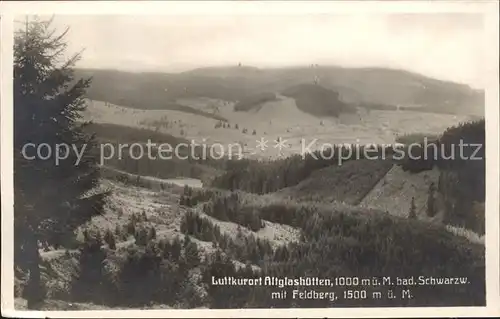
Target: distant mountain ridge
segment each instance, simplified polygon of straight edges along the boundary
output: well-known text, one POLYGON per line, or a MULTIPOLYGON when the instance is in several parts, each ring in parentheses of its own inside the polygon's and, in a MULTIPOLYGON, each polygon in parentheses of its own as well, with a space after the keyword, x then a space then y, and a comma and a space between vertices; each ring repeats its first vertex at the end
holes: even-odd
POLYGON ((379 68, 305 67, 262 69, 245 66, 234 66, 232 67, 213 67, 201 68, 179 73, 159 73, 155 72, 135 73, 111 70, 81 69, 76 70, 77 77, 93 77, 93 83, 88 92, 89 98, 142 109, 172 109, 183 110, 184 106, 175 103, 176 99, 188 97, 205 97, 230 101, 239 101, 250 96, 270 92, 281 92, 298 85, 317 82, 323 87, 338 93, 341 100, 347 103, 370 108, 375 105, 382 108, 400 107, 405 108, 421 108, 429 112, 461 113, 476 114, 484 112, 484 91, 473 89, 467 85, 439 80, 402 70, 379 68))

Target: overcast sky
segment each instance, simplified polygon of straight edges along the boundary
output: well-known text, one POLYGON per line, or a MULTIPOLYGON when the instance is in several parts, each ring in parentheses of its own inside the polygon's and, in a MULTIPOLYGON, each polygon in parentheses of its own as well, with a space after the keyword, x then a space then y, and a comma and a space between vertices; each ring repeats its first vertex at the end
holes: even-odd
POLYGON ((108 68, 134 71, 151 70, 174 72, 204 66, 241 64, 260 67, 275 67, 293 65, 308 65, 312 63, 350 67, 375 66, 406 69, 441 79, 466 83, 474 87, 484 87, 482 82, 483 22, 479 14, 445 14, 341 15, 323 15, 283 16, 258 16, 254 15, 232 17, 224 16, 136 16, 55 16, 54 26, 58 28, 72 27, 68 36, 69 50, 76 51, 86 48, 79 67, 108 68))

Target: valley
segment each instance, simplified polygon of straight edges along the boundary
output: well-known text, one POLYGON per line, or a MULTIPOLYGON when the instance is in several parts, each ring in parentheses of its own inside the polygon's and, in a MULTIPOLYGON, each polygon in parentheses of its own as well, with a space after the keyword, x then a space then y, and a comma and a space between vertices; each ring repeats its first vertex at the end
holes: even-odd
MULTIPOLYGON (((427 136, 470 137, 485 127, 476 115, 371 107, 352 99, 320 86, 300 85, 297 79, 288 83, 290 90, 269 84, 268 94, 253 95, 222 87, 205 96, 183 96, 168 89, 165 94, 179 95, 163 104, 159 98, 149 96, 140 102, 129 95, 122 99, 116 98, 115 91, 106 92, 92 86, 82 120, 93 122, 86 128, 101 143, 126 144, 167 143, 172 146, 191 142, 241 146, 243 151, 241 159, 174 159, 164 160, 126 157, 109 159, 100 168, 100 188, 109 191, 102 213, 78 229, 75 238, 59 247, 46 246, 39 249, 44 265, 42 272, 48 298, 44 308, 91 309, 120 309, 137 306, 153 309, 163 308, 278 307, 329 307, 328 301, 294 303, 269 299, 271 290, 209 286, 207 278, 214 275, 257 276, 298 276, 305 273, 311 276, 381 276, 387 273, 442 275, 441 269, 473 277, 476 290, 433 289, 422 287, 416 288, 417 300, 401 302, 398 306, 476 305, 481 303, 481 295, 473 296, 472 291, 484 291, 484 211, 474 216, 467 209, 484 205, 484 198, 457 198, 465 189, 455 189, 454 179, 462 176, 461 167, 449 167, 437 160, 430 169, 420 169, 420 161, 396 162, 389 158, 368 159, 349 156, 339 165, 337 153, 329 158, 314 159, 304 152, 304 142, 313 152, 348 144, 380 146, 427 136), (268 141, 267 149, 259 149, 257 141, 262 138, 268 141), (465 123, 471 123, 472 131, 461 134, 465 123), (281 149, 274 145, 280 139, 286 141, 281 149), (85 295, 84 289, 94 289, 94 296, 85 295), (465 210, 450 209, 451 201, 465 210), (434 268, 435 263, 447 264, 446 268, 434 268), (105 265, 98 274, 91 269, 105 265), (85 281, 74 279, 89 276, 85 281), (447 293, 447 300, 438 298, 447 293)), ((17 303, 22 306, 23 279, 19 279, 16 288, 17 303)), ((390 301, 367 301, 370 306, 388 306, 390 301)), ((354 306, 356 301, 343 300, 341 305, 354 306)), ((202 83, 195 90, 213 90, 202 83)), ((184 81, 193 83, 184 73, 184 81)), ((248 75, 250 83, 257 75, 248 75)), ((122 80, 134 82, 133 77, 122 80)))

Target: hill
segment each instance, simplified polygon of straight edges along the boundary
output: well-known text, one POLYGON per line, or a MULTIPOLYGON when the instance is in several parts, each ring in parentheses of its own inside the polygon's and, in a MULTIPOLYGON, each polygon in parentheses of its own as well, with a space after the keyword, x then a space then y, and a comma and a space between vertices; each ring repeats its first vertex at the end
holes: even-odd
MULTIPOLYGON (((189 145, 189 141, 185 139, 164 133, 141 128, 137 128, 121 125, 105 123, 90 123, 84 127, 86 132, 90 134, 95 134, 97 141, 102 144, 106 143, 111 145, 101 147, 102 164, 112 169, 116 169, 135 176, 140 175, 145 177, 164 178, 188 177, 203 180, 209 180, 222 172, 218 169, 224 164, 209 159, 203 160, 195 160, 193 159, 183 160, 174 156, 168 158, 169 154, 164 152, 162 158, 159 157, 158 148, 152 144, 161 145, 169 145, 173 148, 180 144, 189 145), (146 155, 140 156, 129 147, 135 143, 141 144, 146 155), (146 146, 148 139, 152 143, 150 159, 146 146), (109 146, 114 145, 113 149, 109 146)), ((201 149, 179 148, 178 155, 187 157, 191 154, 195 154, 200 155, 201 149)), ((103 169, 102 174, 109 177, 109 172, 103 169)))
POLYGON ((325 67, 295 67, 276 69, 260 69, 249 67, 217 67, 197 69, 181 73, 134 73, 111 70, 77 69, 76 76, 93 77, 93 83, 88 93, 89 98, 142 109, 174 109, 189 112, 197 112, 174 103, 176 99, 188 97, 205 97, 230 101, 239 101, 249 96, 265 92, 281 92, 290 87, 306 83, 312 83, 316 77, 323 87, 338 92, 344 101, 369 107, 388 108, 397 106, 422 108, 429 112, 468 113, 483 115, 484 111, 484 92, 472 89, 466 85, 434 79, 406 71, 380 68, 348 68, 324 66, 325 67))
MULTIPOLYGON (((183 189, 173 186, 157 192, 140 187, 104 181, 105 185, 113 187, 114 192, 107 205, 105 214, 94 219, 80 238, 85 242, 78 251, 48 251, 42 253, 44 278, 50 298, 71 302, 95 304, 103 307, 135 307, 154 308, 160 305, 185 308, 201 307, 216 308, 313 307, 368 305, 373 306, 478 306, 484 304, 485 286, 484 246, 472 243, 448 231, 441 225, 431 225, 420 221, 392 216, 373 209, 352 207, 339 203, 321 204, 278 199, 272 195, 260 195, 235 192, 183 189), (458 289, 453 285, 416 285, 411 287, 412 299, 392 300, 371 298, 360 300, 341 298, 337 301, 323 300, 294 300, 290 298, 279 300, 270 298, 273 287, 229 286, 210 285, 212 277, 230 276, 251 278, 265 276, 298 277, 304 274, 321 278, 335 278, 341 276, 353 276, 358 278, 407 277, 415 275, 440 278, 454 276, 466 277, 468 287, 458 289), (116 248, 106 243, 100 247, 92 246, 93 240, 109 230, 116 235, 116 248), (246 226, 246 215, 260 220, 258 229, 253 230, 246 226), (200 203, 193 202, 196 197, 200 203)), ((363 282, 358 287, 371 294, 377 288, 363 282)), ((23 281, 19 281, 17 296, 22 292, 23 281)), ((324 291, 326 287, 315 286, 315 290, 324 291)))
MULTIPOLYGON (((440 157, 432 170, 418 162, 400 163, 401 167, 393 166, 392 160, 347 159, 341 166, 335 166, 336 158, 317 160, 292 156, 281 160, 264 162, 249 160, 226 162, 224 174, 215 179, 210 188, 204 183, 202 188, 179 187, 168 181, 130 176, 123 178, 113 170, 107 170, 101 185, 113 190, 112 196, 108 199, 102 216, 96 217, 80 231, 70 247, 42 252, 42 272, 50 303, 77 302, 76 308, 99 307, 134 307, 229 308, 366 306, 479 306, 485 303, 485 244, 449 224, 463 225, 472 229, 484 222, 484 211, 466 212, 472 202, 484 200, 483 178, 473 176, 482 172, 484 162, 471 164, 462 160, 446 162, 440 157), (305 274, 314 277, 326 278, 357 277, 361 283, 358 287, 371 295, 379 288, 361 279, 391 277, 408 278, 417 274, 428 278, 463 277, 463 285, 409 285, 414 298, 393 300, 372 298, 362 299, 341 298, 335 301, 326 299, 302 300, 270 298, 273 287, 219 286, 211 284, 212 277, 231 276, 249 278, 269 276, 294 278, 305 274), (439 178, 436 190, 445 202, 459 203, 445 208, 439 222, 431 222, 421 215, 427 183, 435 182, 439 178), (417 197, 418 218, 411 218, 401 212, 408 209, 404 202, 391 207, 387 205, 392 197, 407 199, 411 196, 417 197), (385 187, 384 179, 395 187, 385 187)), ((437 139, 448 147, 459 138, 484 144, 484 121, 461 124, 448 130, 437 139)), ((24 274, 19 272, 15 296, 22 296, 24 274)), ((104 136, 114 136, 118 128, 96 129, 104 136)), ((316 291, 326 291, 326 287, 315 286, 316 291)), ((415 140, 419 136, 407 136, 406 140, 415 140)), ((283 287, 287 292, 297 287, 283 287)))
POLYGON ((210 86, 210 81, 191 79, 186 83, 169 74, 143 73, 133 73, 110 70, 76 69, 76 78, 88 78, 92 77, 92 83, 87 93, 88 99, 103 101, 132 108, 146 110, 172 110, 195 114, 218 120, 226 121, 223 117, 188 106, 176 103, 172 96, 177 98, 190 95, 190 92, 186 92, 185 88, 189 86, 191 91, 195 87, 199 93, 210 92, 220 90, 219 88, 210 86), (175 83, 171 83, 172 79, 175 83))

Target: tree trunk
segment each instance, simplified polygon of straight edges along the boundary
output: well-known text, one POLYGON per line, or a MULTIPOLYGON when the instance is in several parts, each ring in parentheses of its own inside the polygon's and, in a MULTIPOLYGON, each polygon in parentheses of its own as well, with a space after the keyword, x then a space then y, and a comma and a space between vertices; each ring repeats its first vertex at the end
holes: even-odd
POLYGON ((27 300, 27 305, 28 309, 37 309, 40 305, 44 298, 43 289, 42 289, 40 269, 39 267, 40 263, 40 256, 38 248, 38 243, 36 235, 32 232, 26 233, 25 250, 26 256, 29 273, 29 278, 28 283, 25 289, 25 297, 27 300))

